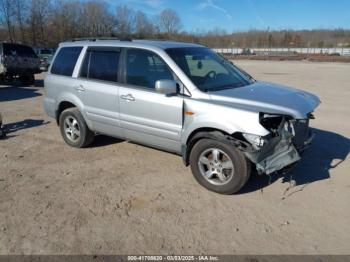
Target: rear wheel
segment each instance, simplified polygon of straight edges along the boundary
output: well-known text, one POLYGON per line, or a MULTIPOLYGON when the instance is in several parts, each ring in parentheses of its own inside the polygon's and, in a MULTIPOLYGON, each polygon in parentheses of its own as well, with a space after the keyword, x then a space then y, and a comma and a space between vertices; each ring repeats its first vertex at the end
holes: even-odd
POLYGON ((190 160, 191 169, 194 176, 199 183, 206 188, 212 191, 223 194, 233 194, 240 190, 248 180, 250 175, 250 163, 241 152, 229 144, 217 140, 209 139, 202 139, 197 142, 191 151, 190 160))
POLYGON ((24 74, 26 75, 21 75, 20 74, 19 79, 23 85, 27 85, 29 86, 34 85, 35 81, 35 78, 33 74, 24 74))
POLYGON ((59 119, 59 123, 61 134, 63 138, 67 144, 73 147, 81 148, 86 147, 91 144, 94 138, 94 134, 88 127, 83 117, 77 108, 68 108, 62 112, 59 119))
POLYGON ((0 125, 0 138, 2 138, 6 137, 6 133, 5 130, 1 127, 1 123, 0 125))

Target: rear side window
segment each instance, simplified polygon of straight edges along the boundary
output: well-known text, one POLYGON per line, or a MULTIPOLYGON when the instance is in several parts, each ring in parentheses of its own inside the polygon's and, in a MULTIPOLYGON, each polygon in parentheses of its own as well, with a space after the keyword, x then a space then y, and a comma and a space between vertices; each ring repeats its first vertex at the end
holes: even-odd
POLYGON ((86 53, 82 66, 80 74, 80 77, 92 79, 108 81, 113 82, 118 82, 118 67, 120 55, 120 50, 94 49, 89 49, 86 53))
POLYGON ((82 49, 82 47, 64 47, 59 50, 59 52, 54 61, 51 69, 51 73, 54 74, 66 76, 72 76, 73 71, 78 58, 82 49))

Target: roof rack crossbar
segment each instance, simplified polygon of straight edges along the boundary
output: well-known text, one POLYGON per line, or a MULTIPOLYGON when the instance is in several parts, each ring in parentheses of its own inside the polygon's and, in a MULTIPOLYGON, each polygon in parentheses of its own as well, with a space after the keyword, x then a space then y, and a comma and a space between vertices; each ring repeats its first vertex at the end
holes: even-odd
POLYGON ((132 39, 130 38, 124 38, 108 37, 87 37, 85 38, 73 38, 66 41, 68 42, 85 41, 92 41, 109 40, 113 40, 126 41, 130 41, 131 43, 132 39))

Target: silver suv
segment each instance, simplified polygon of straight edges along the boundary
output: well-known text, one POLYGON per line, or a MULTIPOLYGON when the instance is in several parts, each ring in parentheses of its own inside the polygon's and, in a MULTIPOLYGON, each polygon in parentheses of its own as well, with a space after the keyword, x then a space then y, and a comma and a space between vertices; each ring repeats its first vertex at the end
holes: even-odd
POLYGON ((208 48, 197 44, 163 41, 89 39, 61 43, 45 78, 45 93, 44 106, 48 115, 56 119, 64 140, 68 145, 79 148, 88 146, 94 139, 95 134, 103 134, 147 145, 181 155, 185 164, 191 166, 192 173, 198 182, 209 190, 224 194, 236 193, 247 182, 253 166, 260 173, 270 174, 276 171, 288 168, 300 160, 300 153, 311 141, 312 135, 309 129, 309 119, 313 117, 312 113, 321 101, 315 95, 298 90, 255 80, 251 76, 208 48))

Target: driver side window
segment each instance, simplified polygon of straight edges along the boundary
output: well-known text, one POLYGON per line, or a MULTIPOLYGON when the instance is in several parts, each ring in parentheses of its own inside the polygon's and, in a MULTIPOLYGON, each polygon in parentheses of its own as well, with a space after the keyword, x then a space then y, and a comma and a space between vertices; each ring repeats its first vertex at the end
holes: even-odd
POLYGON ((126 80, 127 84, 138 86, 151 89, 155 89, 155 82, 162 79, 169 80, 174 80, 174 77, 171 71, 166 64, 159 56, 154 53, 150 51, 134 48, 136 49, 128 49, 126 57, 126 80))

